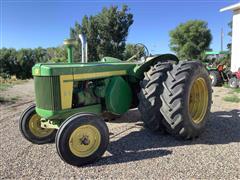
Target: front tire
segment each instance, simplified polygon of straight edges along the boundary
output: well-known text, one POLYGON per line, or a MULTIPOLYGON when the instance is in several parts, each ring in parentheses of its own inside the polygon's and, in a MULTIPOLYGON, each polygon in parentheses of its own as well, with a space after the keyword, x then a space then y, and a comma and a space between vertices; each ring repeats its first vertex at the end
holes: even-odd
POLYGON ((177 137, 180 137, 184 139, 189 139, 197 137, 203 130, 205 126, 208 115, 210 111, 212 99, 212 92, 210 79, 209 79, 207 70, 204 67, 200 62, 181 62, 177 65, 173 65, 173 69, 170 71, 168 73, 167 79, 163 83, 163 92, 160 96, 162 104, 160 111, 164 117, 163 122, 168 132, 177 137))
POLYGON ((55 129, 49 129, 41 128, 41 117, 39 116, 38 115, 35 110, 35 106, 34 104, 30 106, 22 113, 22 114, 19 120, 19 127, 20 131, 24 138, 31 142, 35 144, 42 144, 54 142, 56 131, 55 129))
POLYGON ((233 78, 229 79, 229 86, 232 88, 237 88, 239 85, 238 79, 235 77, 231 77, 233 78))
POLYGON ((107 148, 109 143, 109 133, 108 129, 104 120, 97 116, 93 114, 85 114, 79 113, 81 114, 76 114, 67 119, 60 127, 57 133, 56 138, 56 145, 57 151, 62 160, 63 160, 69 164, 76 166, 82 166, 86 164, 92 163, 96 161, 103 155, 107 148))

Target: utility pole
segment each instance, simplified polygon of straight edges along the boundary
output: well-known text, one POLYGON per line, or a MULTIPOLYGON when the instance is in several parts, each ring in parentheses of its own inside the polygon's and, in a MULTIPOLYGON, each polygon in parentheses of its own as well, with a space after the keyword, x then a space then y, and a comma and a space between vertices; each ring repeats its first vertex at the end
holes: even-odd
POLYGON ((223 32, 223 28, 221 28, 221 51, 223 51, 223 40, 224 36, 223 32))

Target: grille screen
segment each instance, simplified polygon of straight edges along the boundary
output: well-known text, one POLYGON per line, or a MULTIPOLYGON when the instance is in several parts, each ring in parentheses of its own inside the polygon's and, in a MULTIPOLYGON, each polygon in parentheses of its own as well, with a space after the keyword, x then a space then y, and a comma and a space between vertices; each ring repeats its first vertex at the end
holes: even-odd
POLYGON ((60 110, 61 108, 61 102, 60 89, 60 85, 59 76, 53 76, 47 77, 35 76, 34 79, 35 88, 36 104, 37 107, 42 109, 51 110, 60 110))

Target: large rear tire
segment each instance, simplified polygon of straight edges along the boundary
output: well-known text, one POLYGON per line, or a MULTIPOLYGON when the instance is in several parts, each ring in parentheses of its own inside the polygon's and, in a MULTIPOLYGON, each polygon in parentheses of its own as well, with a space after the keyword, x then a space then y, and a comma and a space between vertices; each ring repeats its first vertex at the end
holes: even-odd
POLYGON ((160 99, 159 97, 163 90, 162 86, 162 82, 166 79, 167 75, 167 71, 171 70, 172 64, 167 62, 165 63, 160 62, 155 65, 151 67, 149 71, 144 74, 145 75, 144 79, 140 82, 140 85, 141 89, 139 95, 138 93, 139 103, 138 108, 141 114, 141 118, 144 123, 145 126, 153 131, 157 131, 158 130, 162 131, 165 129, 162 123, 163 116, 161 114, 159 110, 162 104, 160 99))
POLYGON ((203 130, 205 126, 208 115, 210 111, 212 99, 212 95, 211 82, 207 71, 201 63, 195 61, 193 62, 181 62, 177 65, 173 65, 173 69, 167 73, 167 77, 163 84, 163 92, 160 96, 162 103, 160 110, 163 116, 163 122, 168 132, 177 137, 180 137, 184 139, 189 139, 197 137, 203 130))

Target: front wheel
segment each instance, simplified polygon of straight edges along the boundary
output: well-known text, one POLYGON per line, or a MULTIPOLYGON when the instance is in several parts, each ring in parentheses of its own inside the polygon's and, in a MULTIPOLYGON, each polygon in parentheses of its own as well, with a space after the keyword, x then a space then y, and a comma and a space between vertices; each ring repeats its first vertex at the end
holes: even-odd
POLYGON ((164 117, 163 121, 167 129, 167 131, 176 136, 186 139, 194 138, 198 136, 203 130, 205 126, 207 117, 210 112, 211 105, 212 99, 212 92, 210 79, 209 79, 207 70, 204 67, 200 62, 181 62, 178 64, 173 66, 173 68, 170 72, 169 70, 167 79, 163 83, 163 92, 160 96, 162 103, 160 110, 164 117))
POLYGON ((35 109, 35 105, 32 105, 28 107, 22 114, 19 121, 19 127, 20 131, 24 138, 31 142, 35 144, 41 144, 53 142, 55 138, 56 132, 56 130, 54 129, 46 129, 41 127, 41 117, 36 113, 35 109))
POLYGON ((56 145, 57 151, 59 155, 63 160, 69 164, 76 166, 80 166, 91 163, 95 162, 97 160, 103 155, 107 148, 109 143, 109 133, 108 129, 104 120, 97 116, 93 114, 84 114, 80 113, 72 116, 65 121, 60 127, 57 133, 56 138, 56 145))
POLYGON ((221 76, 219 72, 215 70, 209 72, 209 78, 210 76, 212 86, 217 86, 223 83, 221 76))
POLYGON ((235 77, 231 77, 233 78, 229 79, 229 86, 232 88, 237 88, 239 84, 238 79, 235 77))

